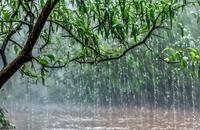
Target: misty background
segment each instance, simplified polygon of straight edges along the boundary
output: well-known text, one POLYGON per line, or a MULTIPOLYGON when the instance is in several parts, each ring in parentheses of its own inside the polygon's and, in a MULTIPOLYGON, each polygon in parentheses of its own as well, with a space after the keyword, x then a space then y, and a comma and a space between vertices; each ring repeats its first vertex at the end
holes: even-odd
MULTIPOLYGON (((141 46, 133 50, 123 58, 119 60, 102 63, 96 65, 80 64, 72 63, 61 69, 55 69, 49 70, 45 80, 38 78, 31 78, 19 72, 15 74, 12 78, 1 91, 0 96, 1 106, 8 110, 8 117, 12 119, 15 124, 21 129, 40 129, 42 125, 45 128, 63 128, 67 123, 67 127, 80 129, 86 128, 88 124, 88 129, 96 129, 96 126, 101 126, 97 121, 102 119, 104 123, 102 130, 111 128, 115 126, 115 118, 117 122, 119 117, 127 120, 121 121, 125 124, 124 128, 128 127, 128 123, 133 122, 131 128, 149 128, 149 125, 145 126, 145 117, 151 125, 150 115, 153 110, 153 127, 162 128, 155 125, 158 120, 167 116, 161 113, 168 113, 169 115, 169 120, 165 122, 164 127, 170 126, 170 118, 174 128, 186 129, 187 127, 178 126, 179 122, 176 120, 182 121, 178 118, 183 110, 186 118, 185 122, 191 122, 194 128, 199 128, 198 124, 200 101, 200 87, 198 67, 189 66, 183 70, 178 64, 168 64, 159 59, 157 55, 165 55, 161 52, 167 47, 178 48, 196 47, 199 52, 200 46, 200 30, 197 22, 196 13, 199 14, 199 10, 189 8, 180 14, 172 30, 160 31, 160 36, 150 39, 147 44, 149 46, 141 46), (131 114, 137 118, 136 121, 128 120, 131 114), (137 126, 137 120, 140 120, 139 124, 144 126, 137 126), (107 125, 105 119, 109 120, 107 125), (70 118, 72 120, 63 120, 70 118), (135 108, 134 111, 130 108, 135 108), (66 115, 63 117, 59 116, 66 115), (62 121, 58 119, 63 119, 62 121), (83 119, 88 119, 87 121, 83 119)), ((118 122, 117 129, 122 129, 123 125, 118 122)), ((14 54, 10 53, 9 56, 10 60, 13 58, 14 54)))

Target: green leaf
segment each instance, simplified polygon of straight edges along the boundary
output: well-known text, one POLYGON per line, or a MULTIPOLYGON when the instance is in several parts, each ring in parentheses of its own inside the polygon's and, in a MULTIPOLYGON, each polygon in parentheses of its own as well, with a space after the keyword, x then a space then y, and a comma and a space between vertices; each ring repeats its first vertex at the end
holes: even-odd
POLYGON ((10 14, 8 10, 4 10, 3 13, 4 18, 5 20, 9 20, 10 18, 10 14))
POLYGON ((196 54, 194 52, 190 52, 190 55, 193 62, 196 58, 196 54))
POLYGON ((48 65, 48 61, 46 59, 42 58, 40 60, 39 58, 39 63, 42 65, 48 65))
POLYGON ((197 22, 199 25, 200 21, 200 15, 197 19, 197 22))
POLYGON ((168 57, 164 59, 167 63, 168 62, 170 61, 169 57, 168 57))
POLYGON ((14 50, 17 55, 19 52, 19 47, 18 49, 17 45, 14 45, 14 50))
POLYGON ((42 7, 45 3, 44 2, 44 0, 40 0, 40 4, 42 7))
POLYGON ((48 54, 47 56, 51 61, 55 61, 55 56, 52 54, 48 54))
POLYGON ((183 61, 182 59, 180 65, 182 69, 185 69, 187 66, 187 61, 183 59, 183 61))

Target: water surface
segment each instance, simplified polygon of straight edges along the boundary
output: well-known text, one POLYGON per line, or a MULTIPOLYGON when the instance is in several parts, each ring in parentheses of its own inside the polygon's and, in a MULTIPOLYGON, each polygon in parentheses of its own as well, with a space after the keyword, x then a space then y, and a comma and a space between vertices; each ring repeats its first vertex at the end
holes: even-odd
POLYGON ((16 126, 16 130, 200 130, 200 112, 185 110, 176 110, 174 109, 170 110, 158 108, 156 109, 152 109, 141 107, 142 108, 134 107, 102 107, 90 106, 84 107, 81 105, 52 105, 32 105, 25 107, 17 106, 13 106, 8 108, 8 115, 10 119, 16 126))

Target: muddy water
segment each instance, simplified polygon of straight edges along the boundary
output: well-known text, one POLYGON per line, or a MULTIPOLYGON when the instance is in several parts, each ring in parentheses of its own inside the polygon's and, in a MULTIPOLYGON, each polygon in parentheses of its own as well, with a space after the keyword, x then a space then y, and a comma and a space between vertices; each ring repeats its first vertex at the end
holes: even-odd
POLYGON ((70 105, 34 105, 26 107, 13 106, 8 109, 8 116, 16 126, 16 130, 200 130, 200 112, 195 112, 180 110, 151 109, 143 108, 128 108, 124 107, 118 108, 109 107, 107 108, 91 106, 84 107, 81 105, 74 106, 70 105))

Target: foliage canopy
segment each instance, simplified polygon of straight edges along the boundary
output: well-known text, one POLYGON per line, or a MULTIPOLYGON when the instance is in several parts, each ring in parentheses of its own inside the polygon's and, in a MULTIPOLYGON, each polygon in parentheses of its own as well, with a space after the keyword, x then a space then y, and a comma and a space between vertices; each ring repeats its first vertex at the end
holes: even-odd
MULTIPOLYGON (((121 58, 128 52, 142 44, 147 45, 147 41, 154 36, 159 36, 158 31, 172 28, 173 21, 178 11, 189 5, 197 5, 198 1, 174 0, 102 0, 104 1, 98 0, 72 0, 68 1, 62 0, 17 0, 2 0, 0 8, 1 12, 0 17, 0 33, 1 47, 0 52, 4 66, 2 69, 5 73, 10 69, 16 69, 11 75, 20 68, 22 73, 34 77, 38 77, 38 72, 40 72, 39 77, 43 78, 47 70, 46 68, 58 68, 66 66, 70 62, 74 61, 80 63, 88 63, 92 64, 121 58), (20 66, 15 67, 9 67, 8 57, 11 57, 12 64, 17 63, 12 59, 14 56, 16 60, 18 56, 22 62, 15 64, 20 66), (25 65, 26 61, 31 61, 31 63, 25 65), (38 63, 41 67, 39 67, 34 63, 38 63), (43 26, 46 21, 46 24, 43 26)), ((170 63, 169 58, 163 60, 170 63)))

